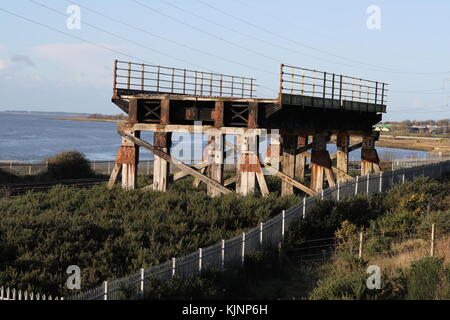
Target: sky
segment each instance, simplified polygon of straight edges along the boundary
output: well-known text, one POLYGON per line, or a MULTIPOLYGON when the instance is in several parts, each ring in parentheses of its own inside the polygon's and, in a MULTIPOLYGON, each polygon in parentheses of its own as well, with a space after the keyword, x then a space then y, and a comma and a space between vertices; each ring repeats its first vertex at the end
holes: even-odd
POLYGON ((54 111, 116 114, 121 111, 111 102, 113 77, 113 63, 115 59, 243 76, 256 78, 258 98, 276 98, 278 92, 280 63, 389 83, 387 113, 383 115, 383 121, 420 120, 450 118, 450 40, 450 1, 446 0, 317 0, 313 1, 293 0, 78 0, 1 0, 0 8, 0 110, 54 111), (79 21, 76 14, 79 7, 79 21))

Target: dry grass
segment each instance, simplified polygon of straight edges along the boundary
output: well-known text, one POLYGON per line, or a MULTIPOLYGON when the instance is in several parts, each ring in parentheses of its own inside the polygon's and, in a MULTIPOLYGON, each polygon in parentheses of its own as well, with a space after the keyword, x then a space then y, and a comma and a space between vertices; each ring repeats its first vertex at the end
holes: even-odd
MULTIPOLYGON (((369 263, 378 265, 383 269, 389 269, 394 270, 399 268, 402 269, 409 267, 412 261, 414 261, 430 255, 430 242, 422 239, 414 239, 399 243, 393 244, 388 256, 383 254, 372 257, 369 259, 369 263)), ((434 256, 444 258, 444 265, 450 265, 450 236, 443 236, 435 241, 435 245, 434 256)))

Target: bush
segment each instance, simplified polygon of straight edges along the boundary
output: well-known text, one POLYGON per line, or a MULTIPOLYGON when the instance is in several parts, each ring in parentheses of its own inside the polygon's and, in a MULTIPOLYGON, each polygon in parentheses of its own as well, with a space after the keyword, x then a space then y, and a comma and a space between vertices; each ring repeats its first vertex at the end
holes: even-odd
POLYGON ((91 168, 88 161, 83 154, 77 151, 67 151, 46 159, 48 162, 48 167, 47 176, 52 179, 67 179, 88 178, 93 177, 94 173, 91 168))
POLYGON ((407 298, 411 300, 431 300, 439 298, 439 288, 441 284, 448 281, 446 276, 442 258, 432 257, 426 257, 412 263, 410 267, 406 272, 407 290, 407 298))

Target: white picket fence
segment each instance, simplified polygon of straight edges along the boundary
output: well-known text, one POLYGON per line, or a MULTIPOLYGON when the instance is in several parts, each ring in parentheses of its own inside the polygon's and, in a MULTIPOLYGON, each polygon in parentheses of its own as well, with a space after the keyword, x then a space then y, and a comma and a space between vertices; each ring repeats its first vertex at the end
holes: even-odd
POLYGON ((62 300, 65 298, 61 297, 54 297, 54 298, 50 295, 46 296, 45 294, 38 294, 40 293, 35 294, 32 292, 23 291, 14 289, 14 288, 10 289, 9 287, 4 288, 6 287, 1 286, 0 289, 0 301, 26 300, 62 300))

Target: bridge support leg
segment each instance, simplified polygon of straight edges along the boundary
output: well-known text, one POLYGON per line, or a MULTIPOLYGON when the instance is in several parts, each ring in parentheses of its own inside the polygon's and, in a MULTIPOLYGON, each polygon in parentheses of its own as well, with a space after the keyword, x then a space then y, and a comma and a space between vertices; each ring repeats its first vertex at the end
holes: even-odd
MULTIPOLYGON (((348 134, 344 132, 340 132, 339 134, 338 132, 336 139, 337 151, 336 155, 337 159, 337 168, 343 172, 347 174, 348 174, 348 160, 349 136, 348 134)), ((341 174, 337 173, 337 180, 340 182, 347 180, 345 176, 341 174)))
POLYGON ((243 195, 247 195, 255 192, 256 182, 256 172, 260 171, 259 163, 257 158, 258 154, 257 142, 258 140, 256 135, 252 134, 245 134, 236 136, 237 154, 237 171, 236 192, 243 195))
MULTIPOLYGON (((162 191, 166 191, 168 183, 169 175, 169 163, 165 160, 154 154, 153 186, 154 190, 162 191)), ((171 133, 155 132, 154 135, 154 145, 158 148, 167 153, 170 153, 171 141, 171 133)))
MULTIPOLYGON (((216 134, 214 135, 210 135, 208 138, 207 154, 208 174, 209 178, 223 185, 224 154, 224 134, 216 134)), ((221 192, 214 188, 210 185, 207 185, 207 194, 213 197, 220 196, 221 192)))
MULTIPOLYGON (((282 148, 283 156, 282 173, 289 177, 294 178, 295 172, 295 159, 297 144, 297 136, 287 135, 282 135, 282 148)), ((294 189, 293 185, 283 180, 281 188, 281 196, 290 195, 294 194, 294 189)))
POLYGON ((331 161, 329 153, 326 149, 327 143, 330 138, 328 134, 315 134, 313 138, 312 152, 311 157, 311 184, 310 188, 315 191, 318 192, 323 189, 324 177, 326 176, 329 186, 335 186, 335 180, 332 171, 331 161))
MULTIPOLYGON (((137 188, 137 174, 139 158, 139 147, 133 143, 129 141, 122 137, 122 143, 121 148, 119 152, 118 159, 115 161, 122 165, 122 188, 124 189, 131 190, 137 188)), ((128 131, 128 133, 136 137, 140 138, 140 131, 128 131)))
POLYGON ((365 175, 369 174, 373 172, 378 173, 381 171, 380 164, 379 166, 380 161, 377 152, 375 148, 375 141, 379 139, 377 134, 370 136, 363 136, 362 140, 361 159, 361 175, 365 175))
MULTIPOLYGON (((303 181, 305 177, 306 157, 307 158, 305 154, 304 153, 300 153, 295 155, 295 178, 299 179, 303 181)), ((308 143, 308 136, 298 136, 297 146, 299 147, 303 147, 307 145, 308 143)))

